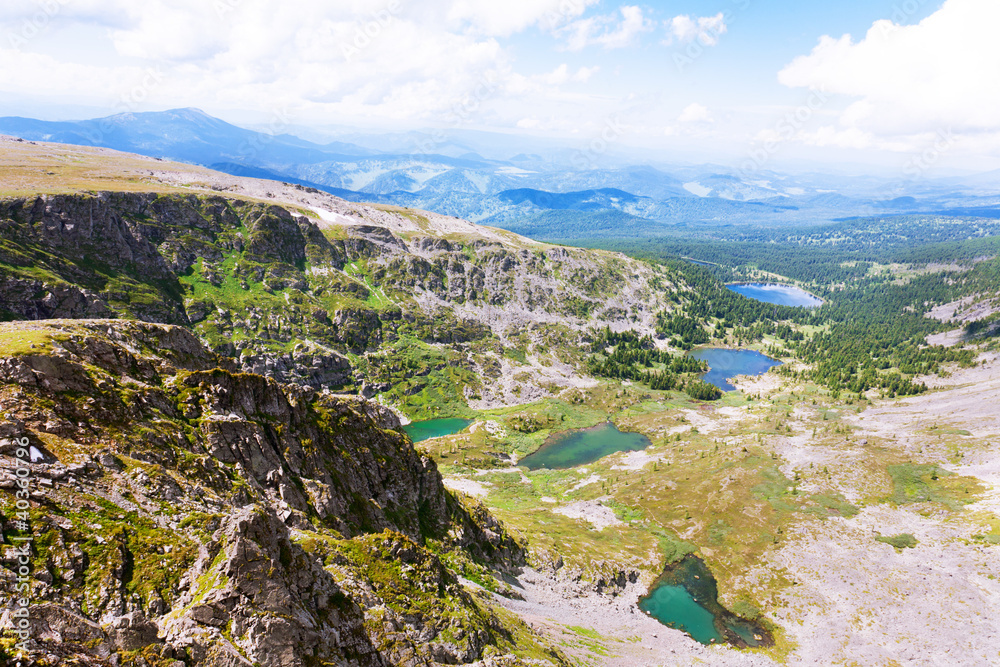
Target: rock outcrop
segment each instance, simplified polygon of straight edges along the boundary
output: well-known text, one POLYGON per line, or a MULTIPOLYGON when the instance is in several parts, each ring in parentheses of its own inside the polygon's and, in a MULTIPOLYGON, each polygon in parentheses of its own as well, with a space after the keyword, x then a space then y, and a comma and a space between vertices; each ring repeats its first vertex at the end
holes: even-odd
MULTIPOLYGON (((4 534, 17 534, 16 468, 28 466, 31 479, 32 645, 38 664, 267 666, 467 664, 508 654, 515 662, 526 636, 534 651, 542 650, 524 626, 494 611, 487 597, 477 597, 463 587, 441 558, 502 572, 514 571, 525 562, 525 549, 483 508, 467 507, 445 490, 433 461, 415 451, 392 412, 358 397, 333 395, 239 370, 234 361, 205 348, 185 327, 118 320, 59 320, 0 324, 0 431, 9 441, 0 451, 0 511, 4 534), (26 438, 38 454, 31 463, 16 460, 9 438, 26 438)), ((5 586, 16 578, 10 562, 4 562, 5 586)))
MULTIPOLYGON (((564 374, 542 374, 534 364, 500 364, 505 346, 519 349, 518 358, 533 354, 580 370, 578 351, 592 328, 634 328, 651 334, 658 314, 674 307, 668 296, 684 285, 678 274, 617 255, 495 238, 438 238, 430 231, 404 234, 374 224, 358 211, 341 219, 357 224, 330 224, 278 206, 216 196, 104 193, 93 195, 62 195, 0 200, 0 314, 15 319, 119 317, 187 326, 216 352, 235 358, 242 370, 314 387, 358 393, 386 383, 363 358, 375 353, 391 356, 398 369, 389 385, 415 380, 391 399, 402 403, 423 390, 446 391, 458 405, 469 395, 493 396, 501 375, 524 377, 524 397, 536 397, 548 387, 569 383, 564 374), (446 366, 464 369, 462 373, 422 375, 419 368, 409 368, 403 342, 446 356, 446 366)), ((510 392, 492 398, 501 402, 519 402, 510 392)), ((370 210, 384 217, 404 215, 370 210)))

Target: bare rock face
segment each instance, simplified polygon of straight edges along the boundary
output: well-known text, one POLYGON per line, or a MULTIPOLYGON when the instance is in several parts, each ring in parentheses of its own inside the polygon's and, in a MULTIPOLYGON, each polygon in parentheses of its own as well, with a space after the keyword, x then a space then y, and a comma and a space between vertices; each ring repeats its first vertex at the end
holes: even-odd
MULTIPOLYGON (((397 233, 373 220, 386 212, 351 213, 357 223, 333 230, 283 207, 220 197, 129 192, 0 200, 0 311, 21 320, 0 326, 0 436, 29 439, 40 457, 32 463, 33 596, 43 606, 35 641, 43 665, 347 665, 518 664, 509 654, 531 634, 492 612, 488 598, 469 595, 445 564, 468 563, 505 573, 525 563, 525 550, 483 506, 468 506, 446 491, 434 462, 414 449, 393 413, 358 396, 397 392, 400 400, 443 385, 449 401, 526 401, 575 376, 581 341, 590 327, 652 326, 678 276, 619 256, 515 242, 495 234, 432 238, 430 227, 397 233), (552 357, 552 366, 503 355, 509 338, 552 357), (500 378, 521 377, 523 368, 535 374, 514 393, 500 378)), ((8 446, 0 444, 0 524, 14 530, 15 461, 8 446)), ((622 585, 619 573, 610 573, 600 586, 611 590, 622 585)))
MULTIPOLYGON (((403 235, 373 224, 358 212, 356 222, 331 234, 314 221, 281 207, 226 198, 142 193, 102 193, 0 200, 0 309, 22 319, 119 317, 188 326, 215 352, 235 358, 242 370, 321 389, 371 387, 381 382, 365 364, 353 369, 348 356, 384 350, 405 336, 433 344, 478 347, 522 335, 548 351, 554 331, 565 338, 564 347, 575 348, 587 328, 634 326, 650 334, 659 312, 673 308, 665 295, 680 278, 667 270, 609 254, 474 238, 464 241, 428 237, 429 231, 403 235)), ((484 374, 494 358, 480 353, 468 365, 484 374)), ((481 384, 488 392, 491 376, 481 384)))
MULTIPOLYGON (((433 461, 415 451, 390 410, 356 397, 337 397, 236 370, 232 362, 210 352, 184 327, 112 320, 64 320, 0 324, 0 340, 30 339, 34 342, 0 358, 0 432, 32 441, 44 458, 30 464, 33 478, 41 480, 33 502, 33 593, 38 611, 31 621, 38 664, 147 664, 300 666, 323 664, 367 666, 469 663, 513 649, 514 629, 463 588, 438 555, 446 553, 506 572, 524 565, 524 548, 483 508, 467 508, 445 490, 433 461)), ((4 531, 14 530, 12 504, 4 504, 0 516, 4 531)), ((9 448, 0 449, 0 472, 17 467, 9 448)), ((16 487, 0 486, 5 502, 16 487)))
POLYGON ((288 528, 273 514, 254 507, 244 507, 229 517, 207 545, 208 553, 218 553, 211 563, 200 560, 187 576, 188 591, 179 598, 175 607, 184 610, 162 622, 166 643, 180 647, 202 664, 216 666, 228 664, 233 655, 244 656, 254 663, 287 667, 299 667, 311 659, 344 664, 381 666, 390 664, 379 652, 364 629, 364 612, 347 598, 331 574, 289 539, 288 528))

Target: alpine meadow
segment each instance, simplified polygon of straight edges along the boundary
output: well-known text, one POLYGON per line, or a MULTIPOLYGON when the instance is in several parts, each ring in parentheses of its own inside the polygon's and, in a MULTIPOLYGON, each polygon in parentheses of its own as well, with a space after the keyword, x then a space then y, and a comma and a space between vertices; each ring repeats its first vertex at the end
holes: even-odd
POLYGON ((655 0, 641 5, 604 0, 288 0, 148 0, 7 0, 0 14, 0 663, 12 667, 560 667, 991 666, 1000 662, 1000 91, 989 75, 1000 70, 1000 5, 994 0, 855 0, 807 5, 779 0, 655 0))

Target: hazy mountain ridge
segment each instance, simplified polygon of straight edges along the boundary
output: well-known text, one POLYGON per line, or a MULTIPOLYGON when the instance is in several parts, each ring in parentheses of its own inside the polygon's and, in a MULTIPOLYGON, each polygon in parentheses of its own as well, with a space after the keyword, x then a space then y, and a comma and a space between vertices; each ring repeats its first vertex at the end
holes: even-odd
MULTIPOLYGON (((287 134, 273 135, 242 129, 190 108, 164 112, 127 114, 86 121, 50 122, 19 118, 0 118, 0 132, 29 139, 101 146, 221 168, 237 175, 256 174, 320 189, 356 201, 367 200, 423 209, 494 224, 523 220, 546 210, 616 210, 662 223, 745 224, 750 221, 770 225, 798 224, 881 213, 939 212, 961 214, 989 205, 983 215, 994 216, 1000 182, 991 173, 959 183, 953 179, 892 180, 815 174, 790 175, 763 170, 747 175, 715 165, 672 167, 668 171, 650 166, 633 166, 579 171, 552 159, 517 154, 509 159, 486 159, 460 145, 436 140, 425 146, 414 134, 412 153, 387 152, 341 142, 317 144, 287 134), (575 204, 570 201, 578 192, 620 189, 624 194, 616 200, 582 199, 575 204), (503 193, 520 190, 540 191, 529 206, 503 193), (451 146, 455 155, 436 153, 451 146)), ((384 148, 406 148, 410 141, 388 141, 384 148)))

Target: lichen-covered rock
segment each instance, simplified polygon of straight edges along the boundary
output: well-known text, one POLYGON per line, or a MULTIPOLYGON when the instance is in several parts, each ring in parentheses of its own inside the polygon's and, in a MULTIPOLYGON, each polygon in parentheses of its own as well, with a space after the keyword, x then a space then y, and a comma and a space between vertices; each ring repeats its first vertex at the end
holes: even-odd
MULTIPOLYGON (((379 351, 405 362, 406 354, 396 343, 402 340, 452 346, 450 363, 466 355, 468 373, 437 375, 457 402, 468 394, 497 394, 495 363, 487 351, 503 342, 555 357, 580 369, 576 351, 589 329, 631 327, 651 334, 658 314, 673 307, 666 295, 680 279, 675 272, 607 253, 502 242, 498 239, 443 240, 421 232, 402 236, 358 214, 355 223, 331 233, 315 221, 282 207, 225 198, 143 193, 100 193, 0 200, 0 312, 21 319, 122 317, 188 326, 216 352, 236 358, 242 370, 322 389, 368 392, 386 385, 362 359, 356 369, 347 357, 379 351)), ((524 387, 520 400, 507 390, 492 400, 524 402, 559 380, 556 375, 524 387)), ((435 383, 404 363, 400 370, 404 380, 416 378, 399 398, 422 392, 435 383)))
MULTIPOLYGON (((232 362, 209 351, 185 327, 113 320, 61 320, 0 324, 0 340, 33 342, 8 348, 0 360, 0 432, 27 438, 43 457, 30 465, 32 478, 47 481, 32 497, 33 595, 43 611, 33 619, 39 664, 147 664, 304 666, 322 663, 363 666, 457 664, 515 651, 513 628, 464 589, 435 553, 455 552, 484 566, 506 572, 524 563, 525 551, 483 507, 467 508, 445 489, 433 461, 415 451, 393 412, 363 399, 335 396, 236 370, 232 362)), ((14 530, 16 485, 0 488, 0 522, 4 531, 14 530)), ((0 468, 12 470, 18 465, 8 447, 0 450, 0 468)))

